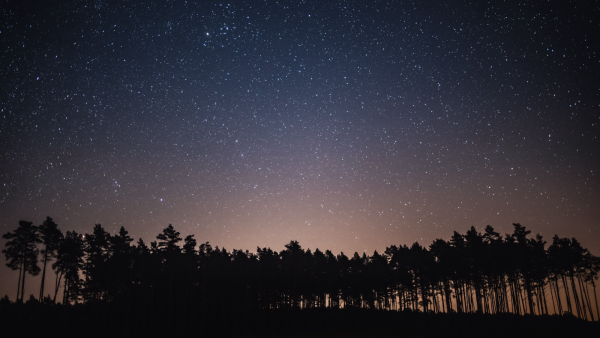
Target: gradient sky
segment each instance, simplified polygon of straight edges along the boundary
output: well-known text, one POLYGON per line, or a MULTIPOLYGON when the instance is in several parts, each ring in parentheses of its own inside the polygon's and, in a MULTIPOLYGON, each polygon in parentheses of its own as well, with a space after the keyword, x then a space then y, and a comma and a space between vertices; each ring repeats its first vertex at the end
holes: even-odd
MULTIPOLYGON (((150 243, 170 222, 182 233, 219 247, 255 250, 257 246, 280 250, 291 240, 298 240, 303 247, 345 253, 382 251, 388 246, 419 242, 427 247, 436 238, 449 239, 454 230, 464 234, 471 225, 481 230, 489 224, 502 234, 512 232, 511 222, 519 222, 550 242, 553 235, 576 238, 596 255, 600 255, 599 158, 600 86, 599 9, 596 1, 503 2, 425 1, 270 1, 195 2, 189 1, 61 1, 50 4, 26 1, 5 3, 0 10, 0 233, 13 231, 21 218, 39 224, 50 215, 62 228, 88 234, 97 222, 113 234, 123 225, 133 237, 150 243)), ((18 274, 1 264, 0 295, 14 296, 18 274)), ((39 280, 31 282, 25 292, 38 294, 39 280)))

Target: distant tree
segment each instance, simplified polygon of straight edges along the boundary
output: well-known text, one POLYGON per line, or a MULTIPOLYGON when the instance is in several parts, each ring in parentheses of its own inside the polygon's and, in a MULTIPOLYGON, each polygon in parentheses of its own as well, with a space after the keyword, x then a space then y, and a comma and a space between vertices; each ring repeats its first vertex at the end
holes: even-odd
POLYGON ((503 243, 502 236, 489 225, 486 225, 483 236, 485 245, 485 253, 483 258, 481 259, 487 263, 481 268, 487 279, 488 289, 488 299, 491 304, 490 306, 492 313, 506 312, 508 311, 506 307, 507 299, 505 292, 504 274, 502 260, 502 256, 503 243))
POLYGON ((515 257, 518 257, 514 265, 516 272, 515 277, 518 282, 514 285, 519 299, 521 299, 520 292, 521 284, 526 293, 527 306, 523 305, 523 312, 525 313, 529 307, 529 314, 534 314, 533 297, 530 272, 532 268, 531 264, 532 258, 532 252, 529 241, 527 237, 531 232, 519 223, 513 223, 514 231, 512 235, 513 240, 513 244, 511 247, 515 257))
POLYGON ((262 287, 260 293, 260 308, 265 309, 278 304, 277 283, 278 280, 280 267, 280 257, 278 253, 268 248, 263 248, 257 247, 257 253, 260 266, 260 274, 262 287))
POLYGON ((122 225, 118 234, 109 238, 111 245, 110 249, 113 256, 116 255, 118 256, 121 255, 129 254, 131 250, 131 244, 130 244, 133 240, 122 225))
POLYGON ((196 248, 197 242, 195 238, 194 240, 194 235, 188 235, 184 240, 183 250, 186 255, 193 255, 197 254, 197 252, 196 248))
POLYGON ((586 272, 585 263, 585 257, 587 256, 588 250, 583 248, 575 238, 569 239, 563 239, 564 249, 562 252, 563 256, 563 272, 568 282, 570 282, 572 300, 575 306, 575 310, 578 318, 587 318, 588 307, 584 288, 582 288, 580 284, 581 276, 586 272))
POLYGON ((344 308, 350 304, 350 288, 351 286, 349 282, 350 265, 350 261, 348 257, 341 251, 340 254, 336 256, 335 262, 336 270, 338 276, 336 286, 339 291, 339 298, 340 306, 343 300, 344 308))
POLYGON ((197 242, 193 235, 189 235, 184 238, 183 252, 185 259, 186 269, 185 267, 186 282, 184 285, 185 297, 184 295, 186 311, 184 311, 186 317, 185 321, 188 326, 193 320, 189 315, 192 303, 195 298, 195 294, 196 272, 198 268, 198 252, 196 249, 197 242))
POLYGON ((33 294, 30 294, 30 298, 24 303, 27 304, 29 306, 36 306, 40 304, 40 301, 37 300, 33 294))
POLYGON ((181 252, 181 248, 177 245, 182 239, 179 232, 175 231, 175 230, 172 224, 169 224, 167 228, 164 229, 162 234, 157 235, 158 243, 158 248, 162 249, 165 252, 170 253, 177 252, 181 252))
POLYGON ((133 261, 132 248, 130 244, 133 240, 128 234, 124 227, 121 227, 117 235, 109 237, 110 244, 109 249, 110 254, 106 261, 107 269, 112 275, 110 286, 111 297, 114 297, 127 294, 128 289, 131 282, 133 261))
POLYGON ((133 276, 134 284, 140 284, 142 293, 146 291, 147 278, 146 274, 149 269, 150 259, 150 251, 148 247, 142 239, 140 238, 137 243, 137 245, 133 247, 132 251, 133 255, 133 259, 132 272, 133 276))
POLYGON ((327 274, 326 266, 327 262, 327 258, 323 252, 317 248, 316 248, 314 253, 312 262, 313 268, 313 272, 315 277, 316 283, 316 295, 317 297, 315 306, 323 308, 325 307, 326 296, 327 274))
POLYGON ((12 304, 12 303, 9 298, 8 295, 6 295, 0 299, 0 309, 6 308, 12 304))
POLYGON ((408 266, 413 275, 413 295, 414 309, 418 309, 417 305, 421 305, 424 312, 429 311, 430 307, 429 306, 432 301, 429 299, 433 282, 434 261, 434 257, 426 248, 421 246, 417 241, 411 247, 408 253, 408 266), (418 302, 419 296, 421 300, 418 302))
POLYGON ((73 300, 77 300, 81 292, 81 281, 79 275, 80 270, 84 267, 85 245, 83 237, 74 231, 67 231, 66 235, 60 244, 57 250, 56 262, 52 266, 60 276, 57 280, 53 301, 56 302, 56 297, 60 286, 61 280, 64 276, 63 305, 73 300))
POLYGON ((47 263, 55 258, 58 247, 63 237, 62 233, 55 222, 48 216, 45 221, 38 227, 39 236, 43 245, 43 249, 41 250, 43 267, 42 270, 42 278, 39 297, 40 303, 43 299, 45 283, 46 267, 47 263))
POLYGON ((37 233, 37 227, 31 222, 23 221, 19 221, 19 226, 15 231, 4 234, 3 238, 7 240, 5 247, 7 248, 2 251, 5 255, 9 263, 5 264, 13 270, 20 270, 17 294, 17 300, 23 302, 25 281, 26 274, 30 274, 35 277, 40 271, 38 264, 38 253, 37 244, 41 242, 37 233), (19 289, 20 291, 20 299, 19 296, 19 289))
POLYGON ((600 271, 600 258, 592 255, 591 253, 587 252, 584 259, 586 266, 586 273, 584 277, 584 282, 591 284, 592 289, 594 293, 595 306, 596 310, 596 314, 599 318, 598 317, 598 321, 600 321, 600 311, 598 307, 598 301, 596 291, 596 282, 595 282, 598 278, 598 274, 600 271))
POLYGON ((476 308, 476 312, 483 313, 484 311, 484 285, 485 287, 483 272, 486 263, 484 259, 486 251, 486 244, 484 241, 484 237, 472 226, 467 232, 464 237, 465 243, 465 257, 467 260, 469 286, 473 288, 475 293, 476 308))
POLYGON ((442 298, 445 302, 444 305, 447 312, 454 312, 452 299, 453 291, 451 281, 455 279, 454 274, 452 257, 454 253, 454 248, 447 242, 441 239, 436 239, 430 246, 430 251, 436 261, 436 267, 437 271, 440 276, 440 281, 442 289, 442 298))
POLYGON ((85 240, 86 262, 85 266, 86 288, 86 294, 89 298, 97 300, 103 299, 106 294, 112 273, 108 268, 107 261, 110 255, 110 249, 111 237, 109 233, 103 228, 101 224, 95 224, 92 234, 85 234, 85 240))
POLYGON ((280 254, 282 258, 283 263, 284 271, 287 272, 287 277, 291 279, 291 288, 292 302, 291 304, 293 308, 297 308, 299 306, 298 287, 298 275, 300 271, 304 266, 304 251, 299 244, 298 241, 289 241, 291 242, 285 245, 286 250, 282 251, 280 254))
POLYGON ((337 258, 330 250, 325 250, 325 257, 326 261, 325 272, 326 279, 325 286, 326 292, 329 296, 329 308, 339 308, 340 304, 340 285, 342 276, 337 258))
POLYGON ((155 245, 159 253, 165 260, 166 269, 168 272, 168 279, 169 291, 168 295, 169 309, 169 321, 171 321, 173 317, 173 313, 174 291, 173 282, 176 277, 178 265, 177 262, 178 257, 181 253, 181 248, 177 245, 182 239, 179 232, 175 230, 172 224, 169 224, 167 228, 163 229, 163 233, 156 236, 158 243, 155 245))
POLYGON ((388 286, 391 280, 389 275, 388 262, 386 257, 380 254, 375 250, 373 254, 369 259, 368 266, 368 271, 370 279, 369 284, 373 287, 371 287, 375 292, 374 299, 378 309, 382 309, 383 306, 388 310, 390 305, 388 292, 389 292, 388 286))

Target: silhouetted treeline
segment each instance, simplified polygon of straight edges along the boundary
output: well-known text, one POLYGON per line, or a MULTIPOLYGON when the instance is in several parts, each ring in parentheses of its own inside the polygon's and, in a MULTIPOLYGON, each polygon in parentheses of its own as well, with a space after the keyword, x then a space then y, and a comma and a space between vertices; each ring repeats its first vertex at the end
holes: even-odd
POLYGON ((482 234, 472 227, 464 234, 455 233, 449 241, 437 239, 427 248, 415 242, 411 247, 391 245, 381 254, 376 251, 371 255, 354 253, 350 258, 343 253, 335 255, 330 251, 303 249, 297 241, 290 241, 280 253, 269 248, 259 248, 254 252, 213 247, 207 242, 199 245, 193 235, 182 238, 172 225, 164 229, 149 246, 141 240, 132 245, 133 240, 123 226, 117 235, 111 235, 99 224, 95 225, 91 234, 81 235, 73 231, 62 234, 50 217, 39 227, 22 220, 15 231, 5 234, 7 265, 20 273, 17 300, 23 302, 25 279, 28 274, 46 273, 46 266, 50 264, 57 274, 51 296, 43 298, 45 286, 43 280, 37 302, 55 304, 59 288, 63 288, 62 304, 85 306, 99 318, 114 318, 117 312, 121 318, 149 327, 153 318, 161 318, 187 326, 197 323, 226 326, 241 323, 257 325, 255 320, 258 313, 268 317, 280 312, 301 313, 335 313, 340 309, 392 311, 457 314, 500 314, 533 315, 564 314, 594 321, 598 319, 596 284, 600 267, 600 259, 581 246, 576 239, 554 237, 548 248, 540 235, 533 237, 521 224, 515 224, 513 233, 502 236, 488 225, 482 234))

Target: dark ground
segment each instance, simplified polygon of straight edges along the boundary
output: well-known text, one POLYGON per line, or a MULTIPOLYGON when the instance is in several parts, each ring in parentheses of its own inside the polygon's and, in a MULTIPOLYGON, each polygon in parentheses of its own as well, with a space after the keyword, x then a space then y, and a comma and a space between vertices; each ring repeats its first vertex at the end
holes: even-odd
POLYGON ((237 312, 227 314, 217 311, 207 311, 205 316, 201 312, 184 314, 174 311, 162 310, 149 313, 143 309, 131 311, 125 306, 116 306, 108 304, 94 304, 71 306, 28 304, 3 304, 0 308, 0 336, 10 337, 4 333, 26 336, 55 332, 64 337, 207 337, 264 338, 287 337, 293 338, 316 337, 328 337, 351 338, 374 337, 388 338, 395 337, 409 338, 440 337, 592 337, 600 335, 600 323, 584 321, 571 316, 519 316, 511 314, 485 315, 479 314, 440 314, 413 312, 400 312, 357 309, 282 310, 237 312))

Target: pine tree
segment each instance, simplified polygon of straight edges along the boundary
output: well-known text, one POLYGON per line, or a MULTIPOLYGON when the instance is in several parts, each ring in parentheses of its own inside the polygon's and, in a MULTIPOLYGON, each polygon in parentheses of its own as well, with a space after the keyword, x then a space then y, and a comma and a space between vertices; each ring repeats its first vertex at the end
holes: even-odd
POLYGON ((23 221, 19 221, 19 226, 15 231, 4 234, 3 238, 7 240, 5 247, 7 248, 2 251, 9 262, 5 264, 13 270, 20 270, 19 283, 17 291, 17 300, 23 302, 25 281, 26 274, 30 274, 35 277, 41 271, 38 265, 38 257, 39 251, 36 245, 41 242, 37 232, 37 227, 31 222, 23 221), (19 296, 19 289, 20 291, 20 299, 19 296))
POLYGON ((60 277, 55 288, 54 301, 55 303, 61 280, 64 276, 63 304, 68 304, 70 301, 77 300, 81 294, 81 281, 79 275, 80 270, 84 268, 85 245, 83 237, 74 231, 67 231, 57 250, 56 261, 52 266, 60 277))
POLYGON ((44 293, 46 270, 47 263, 55 258, 58 247, 63 237, 62 233, 55 222, 48 216, 45 221, 39 226, 38 231, 43 247, 41 251, 43 268, 42 269, 42 277, 40 289, 39 300, 41 303, 44 293))
POLYGON ((128 234, 124 227, 121 227, 118 234, 109 238, 110 245, 109 248, 110 254, 106 262, 107 270, 111 272, 114 277, 112 278, 110 292, 112 297, 117 297, 120 295, 126 295, 131 282, 131 272, 133 264, 132 249, 130 244, 133 240, 128 234))
POLYGON ((95 224, 92 234, 84 236, 86 245, 85 250, 87 255, 85 268, 86 282, 86 294, 88 298, 97 300, 104 299, 111 277, 112 272, 108 268, 107 261, 110 255, 110 245, 111 237, 100 224, 95 224))

